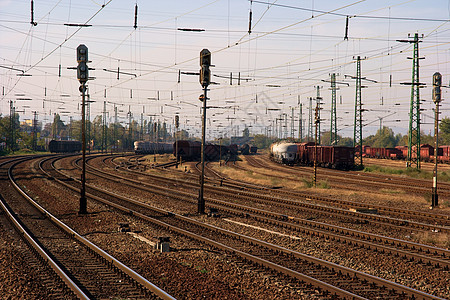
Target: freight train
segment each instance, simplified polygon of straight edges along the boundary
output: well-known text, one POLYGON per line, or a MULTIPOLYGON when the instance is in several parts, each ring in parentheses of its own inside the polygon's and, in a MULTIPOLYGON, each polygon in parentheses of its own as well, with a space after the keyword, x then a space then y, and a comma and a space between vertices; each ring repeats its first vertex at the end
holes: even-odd
MULTIPOLYGON (((257 147, 246 144, 240 147, 234 144, 226 146, 227 145, 207 144, 205 146, 205 160, 211 161, 233 157, 240 153, 244 155, 257 152, 257 147)), ((180 157, 184 160, 197 160, 201 158, 201 143, 197 141, 180 140, 173 143, 173 154, 175 157, 178 150, 178 157, 180 157)))
POLYGON ((82 145, 80 141, 67 141, 55 140, 51 140, 48 145, 48 148, 49 152, 54 153, 69 153, 80 152, 82 149, 82 145))
POLYGON ((163 143, 147 141, 135 141, 134 144, 134 150, 136 154, 155 154, 172 153, 173 151, 173 144, 171 143, 163 143))
POLYGON ((312 142, 306 143, 297 143, 279 142, 271 145, 270 150, 270 155, 273 160, 279 163, 291 165, 301 164, 302 165, 313 165, 315 160, 318 166, 322 167, 346 170, 353 169, 354 167, 354 162, 355 150, 353 147, 335 146, 324 146, 316 145, 312 142))
MULTIPOLYGON (((408 146, 397 146, 394 148, 379 148, 367 146, 363 146, 363 157, 386 159, 396 159, 403 160, 407 159, 408 155, 408 146)), ((434 147, 428 144, 421 144, 420 149, 420 160, 428 162, 434 161, 434 147)), ((438 162, 445 163, 450 163, 450 145, 445 145, 438 147, 438 162)), ((416 156, 416 152, 413 150, 412 154, 415 159, 416 156)))

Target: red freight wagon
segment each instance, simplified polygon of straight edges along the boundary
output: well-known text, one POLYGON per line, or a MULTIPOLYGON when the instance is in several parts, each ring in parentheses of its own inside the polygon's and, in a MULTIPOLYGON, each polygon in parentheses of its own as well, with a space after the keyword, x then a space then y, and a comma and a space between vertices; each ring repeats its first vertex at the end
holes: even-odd
MULTIPOLYGON (((317 162, 319 166, 332 168, 343 169, 349 169, 353 168, 354 164, 354 158, 355 150, 353 147, 335 146, 317 146, 317 162)), ((310 164, 314 164, 314 156, 315 146, 307 146, 308 157, 310 164)))
POLYGON ((428 144, 422 144, 420 147, 420 156, 421 160, 428 161, 430 161, 434 155, 434 147, 428 144))
POLYGON ((219 160, 220 154, 220 145, 208 144, 205 147, 205 159, 210 161, 219 160))
POLYGON ((199 158, 201 154, 201 143, 197 141, 180 140, 175 142, 173 147, 174 155, 175 157, 176 155, 176 150, 178 149, 178 155, 184 159, 186 160, 190 160, 199 158), (176 144, 179 144, 177 149, 176 144))
POLYGON ((408 152, 408 147, 406 146, 396 146, 395 148, 401 151, 402 151, 403 158, 407 158, 408 152))
POLYGON ((438 151, 442 152, 443 153, 439 153, 437 154, 448 158, 449 156, 450 158, 450 145, 444 145, 440 146, 438 151))
POLYGON ((313 156, 308 156, 308 149, 306 149, 310 146, 314 146, 316 144, 313 142, 305 142, 303 143, 297 143, 297 152, 300 165, 301 164, 306 164, 308 163, 308 159, 310 160, 312 159, 313 161, 313 156))
POLYGON ((366 145, 363 145, 363 156, 368 156, 370 155, 370 151, 371 147, 366 145))

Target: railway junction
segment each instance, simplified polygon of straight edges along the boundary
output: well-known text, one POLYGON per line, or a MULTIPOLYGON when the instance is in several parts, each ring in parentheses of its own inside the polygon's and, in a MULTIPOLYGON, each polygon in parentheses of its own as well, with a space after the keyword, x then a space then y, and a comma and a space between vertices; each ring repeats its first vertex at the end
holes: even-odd
MULTIPOLYGON (((376 299, 446 299, 450 297, 450 210, 447 204, 431 211, 426 200, 426 182, 390 175, 323 169, 318 170, 318 180, 323 184, 314 189, 307 186, 313 168, 277 164, 263 154, 239 156, 237 161, 221 164, 212 161, 206 165, 205 192, 206 214, 197 214, 199 163, 186 162, 179 168, 166 162, 173 160, 167 155, 158 155, 159 164, 154 163, 151 155, 119 154, 91 154, 86 157, 86 182, 87 214, 78 214, 81 167, 80 155, 56 155, 1 158, 2 209, 0 233, 2 237, 1 257, 2 293, 28 299, 61 298, 103 299, 107 298, 144 299, 376 299), (9 219, 17 219, 17 228, 9 219)), ((441 184, 441 203, 449 203, 448 185, 441 184)))

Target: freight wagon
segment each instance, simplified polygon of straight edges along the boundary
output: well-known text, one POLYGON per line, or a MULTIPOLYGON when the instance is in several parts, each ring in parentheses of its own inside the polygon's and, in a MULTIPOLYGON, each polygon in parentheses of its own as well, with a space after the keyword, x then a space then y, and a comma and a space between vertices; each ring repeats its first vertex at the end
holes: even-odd
POLYGON ((134 150, 136 154, 155 154, 172 153, 173 151, 172 146, 173 148, 173 144, 169 143, 160 143, 148 141, 135 141, 134 144, 134 150))
POLYGON ((79 152, 82 150, 82 146, 81 142, 77 141, 69 141, 51 140, 48 145, 48 148, 51 153, 66 153, 79 152))

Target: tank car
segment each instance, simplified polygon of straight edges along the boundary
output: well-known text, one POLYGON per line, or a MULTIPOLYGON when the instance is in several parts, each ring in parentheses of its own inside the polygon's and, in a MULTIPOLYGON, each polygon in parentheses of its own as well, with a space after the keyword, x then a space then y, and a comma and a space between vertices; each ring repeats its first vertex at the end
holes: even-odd
POLYGON ((159 143, 148 141, 135 141, 134 144, 134 150, 136 154, 155 154, 170 153, 173 151, 172 146, 173 148, 173 144, 169 143, 159 143))
POLYGON ((285 164, 292 165, 298 162, 298 145, 294 143, 280 142, 278 143, 272 144, 270 149, 271 153, 271 155, 274 161, 285 164))

